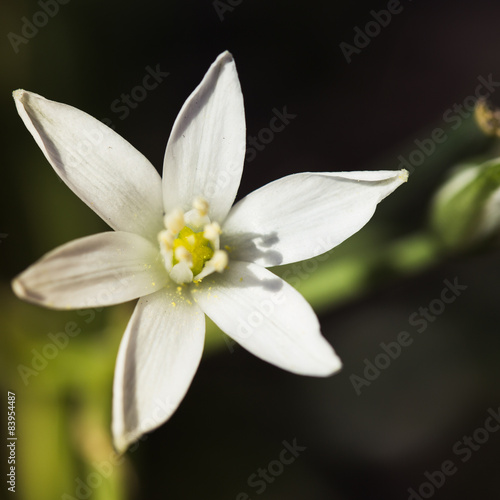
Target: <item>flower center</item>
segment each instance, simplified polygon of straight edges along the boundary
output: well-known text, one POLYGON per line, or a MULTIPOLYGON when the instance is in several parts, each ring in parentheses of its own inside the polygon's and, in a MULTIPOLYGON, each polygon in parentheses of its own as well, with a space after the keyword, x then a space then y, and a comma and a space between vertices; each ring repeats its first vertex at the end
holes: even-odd
POLYGON ((174 266, 186 257, 190 254, 192 262, 192 266, 191 268, 193 275, 198 275, 203 269, 206 262, 211 259, 214 253, 214 250, 211 242, 204 237, 204 231, 199 232, 195 232, 187 226, 184 226, 173 243, 173 264, 174 266))
POLYGON ((191 282, 198 282, 213 272, 223 272, 228 263, 227 253, 219 248, 220 244, 219 236, 221 232, 218 222, 211 222, 208 216, 209 205, 207 201, 201 198, 196 198, 193 203, 193 209, 185 213, 181 210, 177 209, 167 214, 164 219, 165 229, 159 233, 158 239, 164 264, 172 279, 179 284, 191 282))

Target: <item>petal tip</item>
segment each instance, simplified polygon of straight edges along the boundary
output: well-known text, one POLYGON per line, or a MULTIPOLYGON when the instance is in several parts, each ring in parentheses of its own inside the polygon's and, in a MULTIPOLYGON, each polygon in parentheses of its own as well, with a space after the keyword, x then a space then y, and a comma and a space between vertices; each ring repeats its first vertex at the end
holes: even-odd
POLYGON ((117 454, 121 456, 122 455, 126 452, 128 448, 132 441, 126 439, 126 437, 122 435, 114 435, 113 438, 113 446, 117 454))
POLYGON ((407 182, 409 177, 409 171, 405 169, 403 169, 399 171, 398 176, 403 182, 407 182))
POLYGON ((14 292, 17 297, 21 299, 25 299, 26 298, 28 294, 26 289, 19 278, 15 278, 12 282, 11 285, 14 292))
POLYGON ((325 377, 323 378, 329 377, 339 372, 343 368, 342 362, 335 352, 331 348, 331 355, 328 360, 318 367, 317 371, 311 375, 318 377, 325 377))
POLYGON ((113 447, 118 455, 123 455, 131 445, 141 437, 141 433, 131 431, 127 431, 122 420, 116 418, 116 414, 114 412, 111 429, 112 427, 112 441, 113 447))
POLYGON ((343 366, 342 362, 338 356, 335 356, 335 360, 332 363, 330 367, 329 371, 326 376, 330 376, 335 374, 342 370, 343 366))
POLYGON ((280 367, 288 370, 298 375, 321 378, 327 378, 339 372, 342 368, 342 363, 340 359, 332 349, 331 355, 327 355, 327 359, 322 359, 320 362, 317 357, 313 365, 311 363, 311 359, 309 359, 307 365, 303 366, 295 366, 294 368, 279 366, 280 367))
MULTIPOLYGON (((48 301, 46 297, 41 293, 36 291, 36 288, 30 288, 29 282, 28 285, 21 279, 24 275, 24 272, 21 275, 13 280, 11 284, 14 294, 20 299, 29 303, 42 306, 53 309, 71 309, 71 307, 65 305, 61 305, 55 306, 52 302, 48 301)), ((27 279, 29 281, 29 275, 27 279)))
POLYGON ((217 57, 216 62, 221 63, 229 63, 234 61, 234 59, 231 53, 227 50, 225 50, 217 57))
POLYGON ((23 97, 26 92, 24 89, 17 89, 12 92, 13 99, 17 101, 22 101, 23 97))

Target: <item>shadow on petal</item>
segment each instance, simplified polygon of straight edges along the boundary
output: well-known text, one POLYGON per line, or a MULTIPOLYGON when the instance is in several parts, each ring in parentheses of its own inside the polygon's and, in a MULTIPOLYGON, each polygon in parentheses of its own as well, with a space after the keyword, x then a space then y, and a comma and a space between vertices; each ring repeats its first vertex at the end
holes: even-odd
POLYGON ((283 261, 283 255, 278 251, 273 248, 279 241, 279 237, 277 232, 263 234, 252 232, 242 232, 229 235, 222 234, 221 239, 221 247, 229 252, 230 259, 247 262, 254 262, 259 259, 262 259, 267 267, 280 265, 283 261))
POLYGON ((210 99, 216 88, 217 81, 219 77, 222 67, 217 67, 215 71, 210 72, 206 74, 203 87, 199 87, 196 94, 196 98, 191 101, 187 101, 185 107, 179 115, 183 119, 177 120, 172 132, 169 142, 180 140, 184 135, 192 122, 202 112, 204 112, 210 99))
MULTIPOLYGON (((138 426, 138 419, 137 398, 135 397, 137 389, 136 370, 137 336, 132 331, 127 346, 125 360, 124 375, 122 382, 122 393, 123 397, 121 402, 122 406, 121 410, 123 416, 125 433, 135 430, 138 426)), ((138 324, 140 324, 140 319, 138 318, 138 324)))

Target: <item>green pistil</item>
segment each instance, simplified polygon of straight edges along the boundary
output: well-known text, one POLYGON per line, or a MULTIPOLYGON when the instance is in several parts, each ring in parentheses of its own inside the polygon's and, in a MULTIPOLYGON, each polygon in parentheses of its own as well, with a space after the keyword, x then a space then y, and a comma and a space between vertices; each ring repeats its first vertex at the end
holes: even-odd
POLYGON ((191 253, 193 261, 192 271, 194 276, 198 275, 202 270, 205 264, 205 262, 211 259, 214 253, 211 243, 203 235, 203 231, 197 233, 188 227, 186 225, 179 233, 173 244, 174 253, 173 262, 173 266, 179 262, 175 257, 175 251, 178 247, 182 246, 188 250, 191 253))

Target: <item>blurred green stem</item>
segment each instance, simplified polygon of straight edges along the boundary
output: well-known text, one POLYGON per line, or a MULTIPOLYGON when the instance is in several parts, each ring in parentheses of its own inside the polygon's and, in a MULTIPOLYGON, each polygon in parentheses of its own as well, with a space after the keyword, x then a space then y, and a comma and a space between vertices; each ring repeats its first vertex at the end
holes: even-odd
POLYGON ((339 305, 367 294, 401 277, 417 273, 430 267, 441 259, 441 248, 434 237, 429 233, 417 233, 387 244, 371 247, 369 254, 362 253, 350 255, 337 259, 331 259, 307 280, 297 286, 298 291, 302 293, 317 312, 323 312, 339 305))

